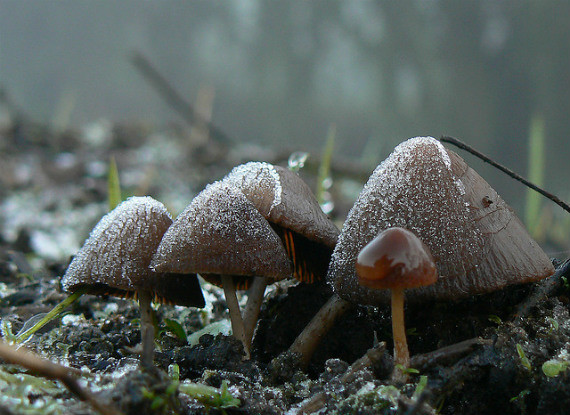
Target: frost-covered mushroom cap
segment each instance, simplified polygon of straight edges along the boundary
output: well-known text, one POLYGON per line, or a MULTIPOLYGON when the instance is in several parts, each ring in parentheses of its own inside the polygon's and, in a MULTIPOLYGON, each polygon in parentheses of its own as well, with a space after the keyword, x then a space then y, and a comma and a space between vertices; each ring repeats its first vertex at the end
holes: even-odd
POLYGON ((131 197, 104 216, 92 231, 84 245, 71 262, 62 280, 63 288, 70 293, 87 286, 92 294, 110 294, 129 297, 134 295, 140 289, 151 291, 156 298, 165 301, 185 305, 204 306, 204 300, 196 276, 171 276, 152 272, 149 265, 153 255, 163 235, 172 222, 171 216, 163 204, 150 197, 131 197))
POLYGON ((534 281, 551 275, 554 271, 552 264, 539 246, 529 235, 513 211, 486 182, 455 153, 444 148, 436 139, 429 137, 416 137, 399 144, 390 156, 375 169, 348 215, 332 257, 327 278, 338 295, 352 302, 374 304, 385 302, 389 297, 387 292, 376 292, 359 286, 355 272, 355 263, 359 251, 383 230, 392 227, 402 227, 414 232, 430 249, 439 271, 439 281, 433 285, 408 291, 407 295, 412 301, 427 298, 453 299, 496 290, 508 285, 534 281))
POLYGON ((198 273, 205 277, 211 274, 254 277, 262 276, 274 279, 281 279, 291 276, 291 266, 281 241, 265 219, 239 189, 234 188, 221 181, 207 186, 176 219, 164 236, 150 265, 158 272, 198 273))
POLYGON ((310 240, 324 244, 332 249, 336 244, 339 231, 333 223, 321 209, 313 193, 304 181, 295 173, 285 168, 262 162, 250 162, 234 168, 223 180, 231 186, 239 188, 265 218, 270 222, 284 228, 292 230, 310 240))

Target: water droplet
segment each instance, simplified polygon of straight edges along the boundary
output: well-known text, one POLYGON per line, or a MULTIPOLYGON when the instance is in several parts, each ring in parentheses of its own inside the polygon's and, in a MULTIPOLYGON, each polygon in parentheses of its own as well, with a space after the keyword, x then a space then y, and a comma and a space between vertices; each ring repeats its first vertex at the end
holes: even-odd
POLYGON ((322 187, 325 191, 326 190, 330 189, 333 183, 333 181, 332 177, 328 176, 327 177, 323 179, 322 183, 322 187))
POLYGON ((328 192, 323 192, 322 198, 322 202, 320 204, 321 208, 324 213, 328 215, 333 211, 335 206, 330 193, 328 192))
POLYGON ((303 168, 306 161, 310 153, 299 151, 291 154, 288 160, 288 167, 291 171, 296 172, 297 172, 302 168, 303 168))

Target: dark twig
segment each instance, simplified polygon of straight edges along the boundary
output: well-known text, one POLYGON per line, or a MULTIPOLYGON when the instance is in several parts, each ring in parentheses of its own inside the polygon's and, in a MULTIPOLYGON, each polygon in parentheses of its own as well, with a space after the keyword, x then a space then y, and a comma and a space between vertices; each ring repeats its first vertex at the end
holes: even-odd
POLYGON ((232 142, 231 138, 211 122, 200 115, 188 101, 184 99, 168 81, 153 65, 148 58, 141 53, 135 51, 130 58, 132 63, 141 73, 149 83, 153 86, 166 102, 169 105, 181 115, 191 126, 195 126, 196 124, 203 125, 208 129, 211 136, 217 141, 221 143, 228 144, 232 142))
POLYGON ((447 136, 442 136, 439 140, 456 146, 476 156, 485 162, 486 162, 497 168, 516 180, 522 183, 551 200, 570 213, 570 206, 556 196, 546 191, 504 166, 494 161, 487 156, 471 147, 463 142, 453 137, 447 136))
POLYGON ((441 348, 431 352, 415 355, 411 357, 410 366, 422 372, 436 365, 441 365, 448 362, 457 360, 470 353, 478 347, 488 342, 489 341, 479 338, 473 338, 441 348))
POLYGON ((31 352, 22 349, 18 349, 0 341, 0 358, 6 361, 16 364, 47 378, 61 381, 69 391, 75 395, 80 399, 87 402, 98 412, 103 415, 120 415, 123 413, 116 409, 101 402, 87 390, 81 387, 73 375, 74 371, 67 367, 52 362, 46 359, 42 358, 31 352))

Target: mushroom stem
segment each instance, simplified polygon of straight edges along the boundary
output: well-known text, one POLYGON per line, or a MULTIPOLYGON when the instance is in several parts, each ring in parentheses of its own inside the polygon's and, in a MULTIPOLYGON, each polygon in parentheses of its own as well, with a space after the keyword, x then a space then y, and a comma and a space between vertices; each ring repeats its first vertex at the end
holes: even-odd
POLYGON ((252 341, 254 333, 264 296, 266 287, 268 283, 268 279, 264 277, 255 277, 251 286, 248 292, 248 298, 244 312, 243 320, 244 324, 244 332, 245 340, 247 343, 248 348, 251 348, 252 341))
POLYGON ((321 340, 330 329, 338 317, 348 310, 352 305, 347 301, 341 298, 335 294, 327 301, 315 315, 294 342, 289 350, 299 356, 299 363, 302 369, 307 367, 313 354, 321 340))
POLYGON ((145 290, 141 290, 137 292, 138 296, 141 318, 141 337, 142 349, 140 361, 141 367, 149 369, 153 367, 154 359, 154 328, 151 303, 152 296, 150 291, 145 290))
POLYGON ((234 337, 241 341, 243 345, 246 359, 249 359, 250 353, 249 348, 245 340, 245 333, 244 324, 241 313, 236 293, 235 285, 232 276, 222 275, 221 278, 225 297, 228 307, 234 337))
POLYGON ((407 382, 407 375, 405 371, 409 366, 410 359, 406 335, 404 317, 404 288, 393 288, 391 291, 391 302, 392 324, 394 347, 394 371, 392 377, 395 381, 407 382))

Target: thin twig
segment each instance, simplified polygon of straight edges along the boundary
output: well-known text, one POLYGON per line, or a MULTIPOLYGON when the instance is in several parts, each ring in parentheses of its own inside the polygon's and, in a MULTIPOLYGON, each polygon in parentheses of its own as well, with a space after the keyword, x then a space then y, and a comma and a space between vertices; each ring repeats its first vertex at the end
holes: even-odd
POLYGON ((146 56, 139 52, 135 51, 130 58, 132 63, 141 73, 145 78, 157 91, 165 101, 169 105, 175 110, 192 126, 198 124, 203 125, 208 129, 211 136, 217 141, 221 143, 228 144, 232 142, 231 138, 211 122, 200 115, 188 101, 184 99, 160 72, 155 67, 146 56))
POLYGON ((536 191, 557 204, 565 210, 570 212, 570 205, 560 199, 556 196, 546 191, 504 166, 494 161, 484 154, 476 150, 465 143, 451 136, 442 136, 439 140, 456 146, 472 154, 502 171, 516 180, 524 184, 528 187, 536 191))
POLYGON ((68 390, 82 400, 87 402, 98 412, 103 415, 120 415, 123 413, 111 406, 102 403, 86 389, 82 388, 72 374, 70 368, 52 362, 22 348, 18 349, 0 341, 0 358, 18 365, 39 374, 44 377, 61 381, 68 390))
POLYGON ((422 372, 436 365, 440 365, 446 362, 457 360, 462 357, 470 353, 478 347, 487 343, 487 340, 479 338, 473 338, 456 343, 427 353, 415 355, 411 357, 410 366, 422 372))

